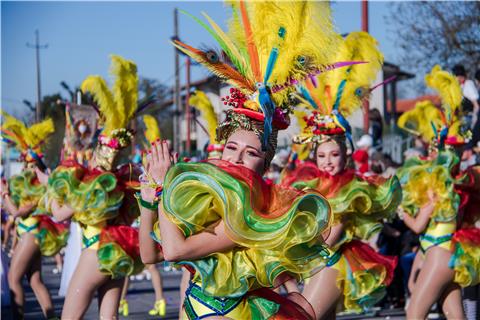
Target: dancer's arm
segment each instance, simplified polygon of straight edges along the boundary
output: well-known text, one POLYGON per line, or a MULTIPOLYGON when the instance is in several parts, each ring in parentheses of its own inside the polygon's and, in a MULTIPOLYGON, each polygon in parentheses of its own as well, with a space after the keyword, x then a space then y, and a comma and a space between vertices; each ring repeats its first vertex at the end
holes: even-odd
POLYGON ((61 206, 56 199, 52 200, 51 208, 51 212, 55 219, 59 222, 61 222, 70 219, 74 214, 74 210, 67 205, 65 205, 61 206))
POLYGON ((431 215, 434 211, 435 204, 431 202, 421 208, 415 218, 407 214, 404 214, 404 222, 411 230, 417 234, 419 234, 423 232, 427 226, 429 222, 431 215))
POLYGON ((186 238, 181 230, 167 218, 161 207, 159 207, 159 224, 162 241, 163 254, 166 260, 169 261, 195 260, 209 255, 216 252, 222 252, 234 248, 236 245, 226 234, 223 220, 214 228, 213 232, 209 232, 205 231, 186 238))
POLYGON ((32 202, 27 204, 20 207, 17 207, 12 200, 9 195, 5 195, 4 197, 4 201, 3 201, 5 208, 12 216, 16 217, 20 217, 22 218, 28 216, 36 207, 36 203, 32 202))
MULTIPOLYGON (((192 260, 204 257, 215 252, 221 252, 232 248, 236 246, 234 242, 226 235, 223 221, 214 227, 213 231, 206 231, 190 236, 186 238, 181 230, 167 218, 161 206, 159 206, 158 213, 159 226, 161 235, 163 255, 166 261, 192 260)), ((165 177, 168 170, 177 160, 178 156, 170 153, 169 147, 166 141, 157 141, 152 147, 147 158, 147 172, 158 184, 163 183, 165 177)))
POLYGON ((343 222, 339 222, 341 223, 336 224, 330 229, 324 232, 323 236, 325 240, 325 243, 330 247, 334 246, 334 245, 340 241, 343 235, 344 227, 344 226, 343 222))
POLYGON ((154 211, 140 206, 140 213, 141 211, 140 220, 139 237, 140 251, 141 259, 144 264, 152 264, 164 261, 164 257, 162 251, 158 249, 156 242, 152 239, 151 234, 154 228, 154 225, 157 220, 157 213, 154 211))

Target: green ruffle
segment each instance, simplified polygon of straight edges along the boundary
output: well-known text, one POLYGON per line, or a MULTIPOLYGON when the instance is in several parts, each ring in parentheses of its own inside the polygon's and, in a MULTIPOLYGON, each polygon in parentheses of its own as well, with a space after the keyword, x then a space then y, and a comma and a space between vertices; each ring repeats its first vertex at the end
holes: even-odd
POLYGON ((124 251, 120 245, 114 242, 102 243, 97 251, 97 255, 99 263, 99 270, 103 273, 111 276, 112 278, 117 279, 141 272, 144 268, 144 265, 138 260, 132 258, 124 251))
POLYGON ((115 218, 118 214, 118 210, 122 204, 124 193, 117 188, 117 179, 114 174, 106 172, 97 175, 88 180, 80 180, 78 177, 83 169, 72 167, 59 167, 50 175, 48 192, 49 198, 55 198, 61 203, 67 203, 75 212, 74 219, 86 225, 94 225, 115 218))
MULTIPOLYGON (((385 219, 391 219, 395 216, 397 208, 402 200, 402 192, 400 184, 396 176, 376 182, 369 182, 358 177, 354 176, 352 180, 340 188, 338 192, 327 197, 336 221, 344 223, 345 234, 341 242, 337 244, 336 248, 354 238, 367 240, 374 234, 382 229, 382 221, 385 219)), ((308 181, 298 181, 291 185, 298 189, 316 189, 321 182, 319 177, 308 181)))
MULTIPOLYGON (((275 218, 270 219, 256 211, 252 206, 251 191, 246 182, 238 180, 216 166, 206 163, 181 163, 170 169, 164 182, 163 205, 168 217, 188 236, 198 233, 209 228, 219 220, 223 220, 227 234, 239 247, 223 253, 215 253, 201 260, 180 262, 195 267, 203 288, 209 295, 237 297, 246 294, 249 290, 261 287, 272 287, 280 274, 287 272, 300 280, 307 277, 326 264, 326 254, 320 234, 330 224, 329 206, 325 199, 314 193, 305 193, 297 198, 284 209, 284 213, 275 218)), ((256 197, 265 195, 256 193, 256 197)))
POLYGON ((8 182, 11 197, 14 202, 16 206, 20 206, 24 204, 29 202, 33 202, 37 203, 44 194, 46 190, 45 186, 41 185, 36 178, 36 173, 30 170, 26 170, 18 174, 11 177, 8 182))
POLYGON ((425 205, 428 200, 427 194, 428 188, 433 189, 439 200, 438 200, 432 217, 435 222, 449 222, 455 220, 457 215, 461 200, 459 195, 454 188, 456 183, 460 183, 460 179, 453 177, 451 173, 453 169, 459 163, 459 159, 452 151, 441 151, 435 159, 431 160, 424 160, 417 157, 408 159, 404 164, 397 172, 401 184, 403 189, 403 199, 401 205, 404 210, 411 216, 415 216, 419 208, 425 205))

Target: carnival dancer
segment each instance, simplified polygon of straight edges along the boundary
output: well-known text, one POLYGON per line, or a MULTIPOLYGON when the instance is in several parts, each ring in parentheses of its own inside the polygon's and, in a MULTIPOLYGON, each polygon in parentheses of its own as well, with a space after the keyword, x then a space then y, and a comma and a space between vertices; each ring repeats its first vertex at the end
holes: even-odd
POLYGON ((323 55, 335 45, 336 34, 329 34, 329 9, 326 3, 303 2, 246 2, 234 5, 234 17, 230 27, 233 36, 228 36, 205 14, 212 27, 205 26, 218 41, 229 62, 225 62, 212 49, 205 52, 176 41, 177 47, 235 87, 225 101, 233 108, 226 111, 226 119, 217 128, 217 141, 226 141, 221 159, 200 163, 175 163, 176 156, 170 153, 166 142, 154 143, 146 161, 146 176, 142 178, 142 190, 138 200, 141 210, 140 238, 142 259, 149 263, 165 259, 186 266, 192 274, 183 305, 183 319, 195 319, 214 317, 226 317, 230 319, 266 319, 285 315, 290 318, 302 319, 314 316, 312 310, 307 311, 300 307, 301 295, 292 291, 286 299, 269 289, 293 280, 301 281, 321 269, 324 264, 324 243, 321 235, 330 225, 330 211, 325 199, 313 190, 303 191, 266 184, 262 177, 275 153, 278 131, 288 126, 288 95, 293 89, 291 85, 310 73, 321 72, 315 67, 327 62, 323 55), (157 248, 150 235, 158 218, 158 223, 153 236, 161 243, 161 251, 157 248))
POLYGON ((464 172, 459 172, 459 158, 454 149, 466 143, 469 134, 462 129, 462 124, 458 117, 462 96, 460 85, 454 76, 436 66, 425 78, 426 84, 438 92, 442 101, 441 109, 425 108, 425 103, 417 106, 424 111, 412 111, 399 120, 399 125, 428 139, 433 136, 434 140, 430 147, 429 157, 423 158, 415 157, 407 160, 398 173, 404 192, 404 196, 400 213, 406 225, 415 232, 421 234, 420 241, 421 253, 417 254, 414 265, 421 264, 420 272, 413 286, 412 295, 407 310, 407 319, 425 319, 432 305, 438 301, 448 319, 464 319, 460 288, 480 283, 480 229, 472 227, 478 216, 478 191, 479 167, 473 167, 464 172), (433 133, 423 134, 428 131, 420 125, 428 121, 433 133), (429 110, 429 118, 424 118, 425 110, 429 110))
POLYGON ((354 170, 349 168, 348 163, 352 159, 348 152, 349 146, 353 149, 350 125, 345 118, 361 107, 364 99, 368 97, 371 85, 381 68, 383 57, 374 38, 363 32, 355 32, 348 35, 339 47, 336 59, 368 61, 368 64, 358 64, 324 74, 322 78, 309 80, 300 90, 299 100, 311 110, 311 115, 305 118, 306 126, 301 134, 294 138, 294 143, 312 145, 316 163, 306 162, 284 176, 282 184, 291 185, 300 189, 313 189, 324 195, 328 200, 334 215, 334 224, 325 241, 330 247, 329 264, 306 283, 303 294, 312 305, 318 319, 326 319, 335 318, 338 300, 343 297, 340 307, 348 312, 361 312, 367 310, 384 297, 386 286, 391 282, 396 263, 396 259, 378 254, 367 244, 360 240, 366 240, 381 229, 383 219, 393 217, 401 199, 401 188, 396 177, 385 179, 378 177, 365 177, 357 175, 354 170))
POLYGON ((96 290, 98 294, 100 318, 111 319, 117 317, 120 298, 124 277, 141 271, 143 267, 140 261, 138 242, 138 231, 130 226, 139 213, 133 195, 133 188, 137 187, 138 174, 131 163, 113 169, 119 150, 128 146, 132 138, 132 133, 126 128, 137 110, 138 80, 136 64, 113 54, 111 73, 117 77, 110 91, 104 79, 99 76, 89 76, 82 84, 82 91, 92 93, 99 107, 103 128, 88 168, 73 161, 62 163, 49 177, 41 176, 41 180, 48 183, 48 206, 58 220, 74 219, 81 225, 83 233, 83 250, 68 289, 62 313, 64 319, 81 319, 87 310, 96 290))
POLYGON ((21 153, 21 157, 24 164, 24 168, 21 173, 13 176, 8 181, 8 185, 2 185, 2 203, 7 212, 17 219, 17 232, 20 239, 13 253, 8 275, 8 282, 10 287, 13 315, 15 319, 23 318, 24 292, 22 285, 24 276, 26 276, 46 318, 54 318, 54 309, 50 295, 42 280, 41 273, 41 257, 55 255, 66 244, 68 229, 65 225, 54 222, 48 215, 38 209, 39 202, 47 189, 39 183, 34 170, 36 166, 47 169, 42 160, 41 148, 46 141, 48 136, 54 132, 54 125, 52 120, 48 119, 30 126, 27 125, 7 114, 3 113, 4 122, 1 127, 3 140, 12 143, 21 153))

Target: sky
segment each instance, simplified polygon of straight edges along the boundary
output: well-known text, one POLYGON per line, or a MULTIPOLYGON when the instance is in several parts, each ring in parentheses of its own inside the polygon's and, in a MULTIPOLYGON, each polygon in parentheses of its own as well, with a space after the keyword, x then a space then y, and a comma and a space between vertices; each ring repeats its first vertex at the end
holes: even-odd
MULTIPOLYGON (((29 111, 21 101, 25 99, 35 103, 36 99, 36 75, 35 50, 27 47, 26 43, 35 44, 35 29, 40 31, 40 44, 48 44, 48 48, 40 50, 41 85, 42 95, 46 95, 61 92, 66 98, 67 94, 60 86, 60 82, 64 81, 72 87, 80 85, 83 79, 90 74, 99 74, 107 79, 110 63, 109 54, 117 54, 136 62, 140 76, 155 79, 167 85, 173 85, 174 63, 174 50, 169 40, 173 33, 173 12, 175 7, 185 10, 199 18, 203 10, 223 28, 228 17, 228 12, 221 1, 171 2, 164 1, 150 2, 75 2, 65 1, 39 2, 1 1, 1 108, 18 116, 22 116, 29 111)), ((394 40, 385 19, 389 9, 389 2, 369 2, 369 24, 370 32, 378 41, 387 61, 396 63, 394 40)), ((361 2, 334 2, 332 6, 334 19, 337 31, 343 33, 361 30, 361 2)), ((179 13, 179 34, 182 41, 195 46, 215 44, 207 32, 187 16, 179 13)), ((198 66, 192 69, 192 81, 208 76, 207 71, 198 66)))

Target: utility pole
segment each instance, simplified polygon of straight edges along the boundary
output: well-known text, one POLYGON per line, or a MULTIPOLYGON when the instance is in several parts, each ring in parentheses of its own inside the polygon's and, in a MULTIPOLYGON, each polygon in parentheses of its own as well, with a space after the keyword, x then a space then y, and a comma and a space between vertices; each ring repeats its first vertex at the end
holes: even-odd
MULTIPOLYGON (((366 0, 362 0, 361 4, 362 18, 361 22, 362 24, 362 31, 369 33, 369 24, 368 5, 368 1, 366 0)), ((364 133, 368 135, 369 129, 369 103, 368 99, 365 99, 363 104, 364 114, 364 133)))
POLYGON ((186 135, 187 133, 186 142, 186 151, 188 152, 188 156, 191 156, 191 111, 189 102, 190 96, 190 74, 191 74, 190 70, 191 62, 190 57, 186 56, 186 99, 185 103, 186 113, 186 124, 187 128, 186 135))
POLYGON ((41 86, 40 65, 40 49, 44 49, 48 48, 48 44, 42 45, 40 45, 39 37, 39 33, 38 28, 35 32, 36 39, 35 40, 35 44, 33 45, 27 42, 26 46, 29 48, 35 49, 36 51, 36 61, 37 83, 37 94, 36 113, 35 118, 37 122, 41 120, 40 118, 41 116, 41 86))
MULTIPOLYGON (((175 64, 175 76, 174 99, 175 107, 173 129, 173 142, 174 150, 181 153, 180 146, 181 141, 180 132, 180 120, 181 110, 180 87, 180 75, 179 54, 178 50, 174 46, 175 64)), ((178 30, 178 10, 176 7, 174 10, 174 40, 179 39, 178 30)))

